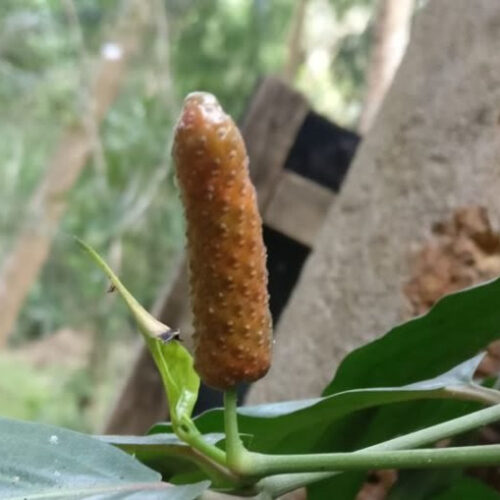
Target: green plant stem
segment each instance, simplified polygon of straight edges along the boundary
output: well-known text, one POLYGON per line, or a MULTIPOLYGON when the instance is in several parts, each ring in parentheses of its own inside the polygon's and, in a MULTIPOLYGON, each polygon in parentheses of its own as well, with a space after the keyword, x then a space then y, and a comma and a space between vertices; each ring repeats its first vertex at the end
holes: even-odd
POLYGON ((226 466, 227 459, 226 458, 226 453, 222 450, 211 444, 206 441, 193 422, 189 419, 186 419, 181 422, 172 423, 173 430, 179 438, 196 450, 216 463, 222 466, 226 466))
POLYGON ((190 453, 191 454, 186 456, 195 463, 210 479, 213 487, 221 489, 232 488, 238 488, 240 485, 240 478, 227 468, 215 462, 205 455, 192 447, 187 449, 189 449, 190 453))
POLYGON ((236 471, 237 471, 241 468, 245 461, 245 458, 248 454, 239 436, 237 416, 237 394, 235 389, 224 392, 224 420, 226 439, 226 444, 227 466, 236 471))
MULTIPOLYGON (((206 456, 216 463, 222 466, 226 466, 226 454, 214 445, 206 442, 194 423, 191 419, 186 416, 181 422, 175 421, 174 417, 175 412, 171 411, 172 425, 174 431, 179 438, 191 446, 195 450, 206 456)), ((161 376, 167 395, 170 400, 168 388, 175 385, 174 381, 168 379, 169 373, 162 369, 162 365, 165 361, 157 340, 153 338, 145 337, 146 343, 161 376)))
POLYGON ((332 470, 341 471, 398 468, 428 468, 496 465, 500 464, 500 445, 478 446, 408 450, 367 451, 352 453, 333 453, 302 455, 253 455, 253 472, 257 475, 264 475, 299 472, 319 472, 332 470))
MULTIPOLYGON (((353 454, 371 451, 396 450, 402 450, 426 445, 491 423, 500 419, 500 404, 495 406, 477 411, 451 420, 368 447, 353 453, 353 454)), ((309 472, 285 474, 281 474, 263 479, 258 483, 259 488, 269 492, 275 497, 303 486, 337 475, 340 471, 331 471, 327 472, 309 472)))
POLYGON ((445 393, 449 394, 452 399, 473 400, 488 404, 500 404, 500 391, 479 385, 475 383, 472 383, 468 385, 452 386, 448 386, 444 388, 445 393))

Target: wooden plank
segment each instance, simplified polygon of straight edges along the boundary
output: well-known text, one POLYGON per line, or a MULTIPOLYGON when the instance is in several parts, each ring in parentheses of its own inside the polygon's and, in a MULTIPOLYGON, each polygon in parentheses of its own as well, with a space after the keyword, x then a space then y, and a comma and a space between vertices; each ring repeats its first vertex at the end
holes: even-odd
POLYGON ((326 215, 335 197, 334 193, 330 190, 293 172, 282 170, 276 188, 263 215, 264 224, 301 243, 312 248, 316 237, 322 225, 326 215))
POLYGON ((303 96, 275 77, 269 77, 263 80, 254 96, 241 126, 241 130, 246 144, 250 160, 250 171, 252 180, 257 190, 259 209, 263 213, 278 180, 284 164, 301 126, 309 110, 307 102, 303 96))

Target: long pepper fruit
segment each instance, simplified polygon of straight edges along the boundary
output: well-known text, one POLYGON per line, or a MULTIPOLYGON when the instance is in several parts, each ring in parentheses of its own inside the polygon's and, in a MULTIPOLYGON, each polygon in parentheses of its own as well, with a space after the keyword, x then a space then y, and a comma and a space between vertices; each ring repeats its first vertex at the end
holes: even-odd
POLYGON ((215 97, 207 93, 197 92, 188 95, 175 130, 173 153, 187 224, 187 246, 190 274, 191 297, 194 319, 195 367, 205 384, 219 390, 227 390, 243 382, 253 382, 264 376, 269 369, 271 358, 271 317, 268 304, 266 254, 262 236, 262 223, 257 206, 256 192, 250 180, 247 154, 241 134, 232 119, 225 113, 215 97))

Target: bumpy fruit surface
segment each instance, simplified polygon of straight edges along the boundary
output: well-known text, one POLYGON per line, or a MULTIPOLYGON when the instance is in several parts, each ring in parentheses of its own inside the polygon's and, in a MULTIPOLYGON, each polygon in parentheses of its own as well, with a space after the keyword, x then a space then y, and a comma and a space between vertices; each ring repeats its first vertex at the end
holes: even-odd
POLYGON ((187 222, 187 244, 190 272, 191 295, 194 318, 195 366, 203 381, 210 386, 224 391, 240 383, 254 381, 265 375, 269 368, 271 355, 271 318, 268 305, 266 255, 262 237, 262 223, 258 212, 255 190, 249 178, 248 159, 243 140, 232 119, 226 115, 214 96, 206 93, 197 92, 188 95, 175 131, 173 154, 187 222))

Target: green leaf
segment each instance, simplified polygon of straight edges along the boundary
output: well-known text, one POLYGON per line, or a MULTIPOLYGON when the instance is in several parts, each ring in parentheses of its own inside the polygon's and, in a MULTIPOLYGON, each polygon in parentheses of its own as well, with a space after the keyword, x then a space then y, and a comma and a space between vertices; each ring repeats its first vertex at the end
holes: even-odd
MULTIPOLYGON (((359 410, 385 404, 427 398, 434 399, 455 397, 460 390, 473 389, 472 377, 484 354, 480 354, 435 378, 401 387, 359 389, 337 393, 326 397, 307 400, 293 401, 238 408, 240 433, 249 435, 248 446, 251 450, 268 453, 307 453, 325 451, 321 438, 333 423, 359 410)), ((194 419, 197 428, 204 433, 224 433, 223 409, 213 409, 194 419)), ((150 431, 151 434, 172 432, 172 426, 168 423, 155 424, 150 431)))
POLYGON ((140 305, 110 268, 94 249, 81 240, 76 239, 108 277, 114 287, 122 297, 132 313, 152 355, 162 378, 168 398, 170 415, 173 422, 177 423, 190 418, 196 401, 200 384, 200 379, 194 369, 192 356, 178 341, 174 340, 177 333, 169 327, 156 319, 140 305))
MULTIPOLYGON (((395 327, 382 337, 350 353, 340 365, 334 378, 325 391, 325 395, 338 394, 348 390, 390 384, 410 384, 418 379, 434 377, 462 360, 475 355, 493 341, 500 337, 500 279, 492 281, 444 297, 426 314, 395 327)), ((403 434, 456 417, 476 409, 478 405, 449 401, 428 401, 418 404, 409 402, 396 404, 389 407, 358 413, 354 422, 334 422, 323 435, 322 440, 329 449, 355 450, 403 434), (345 432, 352 425, 364 432, 345 432)), ((350 473, 326 481, 312 489, 318 491, 318 495, 310 494, 311 499, 319 498, 326 491, 336 490, 340 498, 352 499, 364 478, 363 474, 350 473)))
POLYGON ((146 342, 160 372, 168 396, 170 416, 173 422, 177 423, 190 418, 197 399, 200 383, 199 377, 195 371, 193 365, 193 359, 187 350, 177 340, 172 340, 165 343, 162 340, 147 338, 146 342))
MULTIPOLYGON (((468 486, 473 488, 479 487, 478 493, 486 486, 463 475, 463 470, 449 469, 433 470, 402 470, 398 471, 398 480, 387 495, 386 500, 427 500, 433 498, 441 498, 442 494, 446 498, 454 498, 447 495, 456 489, 451 485, 462 484, 466 490, 468 486), (469 479, 470 479, 473 485, 468 485, 469 479)), ((484 498, 481 496, 477 496, 473 495, 467 498, 484 498)))
POLYGON ((325 395, 356 388, 377 387, 388 385, 404 385, 426 378, 434 377, 478 353, 494 340, 500 338, 500 278, 444 297, 426 314, 397 326, 378 339, 350 353, 340 365, 332 381, 324 391, 325 395))
MULTIPOLYGON (((161 473, 163 477, 169 479, 173 476, 181 474, 189 474, 199 471, 197 464, 199 463, 199 454, 183 441, 178 438, 174 433, 169 434, 158 434, 146 436, 129 436, 113 435, 97 436, 97 439, 117 447, 133 456, 142 463, 155 470, 161 473)), ((226 435, 220 433, 208 434, 204 436, 205 441, 212 445, 222 441, 226 435)))
POLYGON ((210 484, 206 482, 180 487, 161 482, 160 475, 123 452, 96 439, 68 430, 51 426, 0 418, 0 498, 14 500, 46 499, 71 500, 82 498, 117 499, 162 499, 191 500, 197 498, 210 484))
POLYGON ((500 500, 500 494, 483 483, 471 477, 463 477, 461 480, 453 482, 446 491, 431 497, 431 500, 469 500, 473 499, 488 500, 500 500))

